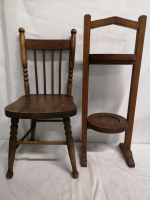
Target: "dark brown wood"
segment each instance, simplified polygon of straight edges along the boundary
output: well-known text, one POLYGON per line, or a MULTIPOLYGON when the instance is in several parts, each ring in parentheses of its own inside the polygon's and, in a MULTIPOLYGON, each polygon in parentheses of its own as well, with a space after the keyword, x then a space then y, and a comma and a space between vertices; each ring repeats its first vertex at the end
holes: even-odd
POLYGON ((52 49, 51 54, 51 93, 54 94, 54 52, 52 49))
MULTIPOLYGON (((29 135, 32 130, 32 128, 30 128, 27 132, 21 139, 20 141, 22 141, 29 135)), ((16 145, 16 150, 19 146, 20 145, 16 145)))
POLYGON ((138 22, 126 19, 114 16, 114 17, 107 18, 94 21, 91 21, 91 25, 90 27, 91 29, 100 27, 114 24, 116 25, 123 26, 128 28, 135 29, 135 30, 139 29, 139 24, 138 22))
POLYGON ((27 39, 25 40, 26 48, 30 50, 35 50, 33 49, 38 50, 61 50, 59 49, 64 50, 69 50, 70 48, 70 40, 39 40, 27 39))
POLYGON ((85 15, 84 18, 84 38, 83 61, 83 74, 82 91, 82 138, 81 155, 81 166, 86 167, 87 165, 87 122, 88 104, 88 90, 89 72, 89 61, 90 43, 90 26, 91 16, 89 15, 85 15))
POLYGON ((29 135, 32 130, 32 129, 31 127, 23 137, 22 137, 20 141, 22 141, 29 135))
POLYGON ((62 50, 60 50, 59 57, 59 96, 61 93, 61 68, 62 54, 62 50))
POLYGON ((45 60, 45 50, 42 51, 43 59, 43 79, 44 91, 45 96, 46 94, 46 73, 45 60))
POLYGON ((34 59, 35 73, 36 87, 36 94, 39 94, 38 82, 38 78, 37 65, 36 51, 37 50, 33 50, 34 54, 34 59))
POLYGON ((19 28, 20 38, 20 45, 21 57, 23 69, 24 83, 24 87, 25 93, 26 95, 30 95, 30 91, 29 80, 28 76, 27 61, 27 54, 25 46, 25 39, 24 32, 25 32, 24 28, 19 28))
POLYGON ((72 36, 71 37, 70 49, 69 62, 69 66, 68 77, 67 92, 67 96, 71 96, 72 88, 73 71, 74 65, 75 48, 76 40, 76 31, 77 30, 73 29, 71 31, 72 36))
MULTIPOLYGON (((30 145, 38 144, 39 145, 67 145, 69 150, 69 154, 73 170, 72 175, 73 178, 78 178, 78 173, 76 167, 75 155, 74 146, 69 117, 76 115, 77 111, 77 108, 73 101, 73 97, 71 96, 72 82, 74 62, 75 50, 75 39, 76 31, 74 28, 71 32, 71 38, 67 40, 38 40, 26 39, 25 41, 24 28, 19 28, 20 36, 20 46, 22 63, 24 75, 24 81, 25 95, 21 97, 16 101, 5 107, 5 116, 12 118, 11 135, 10 137, 9 150, 8 167, 7 178, 12 178, 13 174, 12 170, 15 156, 15 151, 19 145, 23 144, 25 145, 29 144, 30 145), (36 122, 64 122, 67 141, 35 141, 34 136, 35 136, 36 122), (30 94, 28 74, 27 65, 27 49, 33 50, 34 56, 35 76, 36 90, 36 94, 30 94), (66 85, 66 94, 61 95, 61 88, 62 54, 62 50, 69 50, 69 54, 68 67, 69 69, 68 82, 66 85), (37 65, 37 57, 36 50, 42 50, 43 65, 43 76, 44 94, 39 94, 38 76, 37 65), (45 52, 47 50, 51 50, 51 83, 52 94, 47 94, 46 79, 46 75, 45 52), (59 59, 59 94, 54 94, 54 50, 58 50, 60 52, 59 59), (20 118, 23 119, 31 119, 31 127, 27 133, 22 137, 21 141, 17 141, 17 134, 18 122, 20 118), (30 133, 31 131, 31 136, 30 141, 23 141, 30 133)), ((66 78, 67 80, 67 73, 66 78)))
POLYGON ((126 148, 123 143, 121 143, 119 144, 121 151, 122 149, 122 152, 129 167, 133 168, 134 166, 135 168, 135 164, 133 158, 132 151, 131 150, 126 148))
POLYGON ((143 47, 145 31, 146 23, 146 16, 140 16, 138 22, 117 17, 112 17, 95 21, 91 21, 91 15, 85 15, 84 22, 84 38, 83 61, 83 77, 82 100, 82 138, 81 161, 81 165, 86 167, 87 163, 86 149, 87 135, 87 128, 90 128, 94 130, 106 133, 118 133, 126 130, 125 136, 125 140, 123 144, 120 144, 120 147, 123 153, 127 163, 130 168, 135 166, 131 150, 130 151, 131 143, 133 126, 135 109, 137 93, 139 77, 143 47), (127 119, 121 119, 124 121, 121 121, 120 116, 115 119, 114 116, 104 116, 103 117, 104 113, 93 114, 87 117, 88 105, 88 88, 89 64, 132 64, 133 66, 131 82, 128 110, 127 119), (136 44, 134 54, 89 54, 90 38, 90 29, 104 26, 113 24, 123 26, 137 30, 136 44), (120 120, 120 123, 117 123, 117 120, 120 120), (99 119, 98 121, 97 116, 99 119))
POLYGON ((36 126, 36 119, 31 119, 31 136, 30 141, 34 141, 35 139, 34 140, 36 126))
POLYGON ((130 149, 131 144, 132 134, 134 119, 135 110, 137 94, 139 77, 141 64, 143 48, 145 32, 146 24, 146 16, 140 16, 139 19, 139 29, 137 32, 135 49, 135 53, 137 56, 137 58, 135 64, 133 65, 132 74, 130 91, 128 109, 127 119, 128 121, 128 129, 125 134, 125 147, 126 149, 130 149))
POLYGON ((67 144, 66 141, 17 141, 17 145, 23 144, 26 145, 66 145, 67 144))
POLYGON ((68 150, 69 155, 73 171, 72 173, 72 177, 75 179, 77 179, 79 175, 79 174, 76 167, 76 162, 75 155, 74 144, 72 134, 70 122, 70 118, 64 118, 63 120, 65 133, 66 135, 66 139, 68 150))
POLYGON ((19 119, 13 118, 15 119, 11 119, 11 129, 10 133, 9 146, 8 162, 8 170, 6 175, 7 179, 11 179, 13 176, 13 167, 15 155, 16 148, 17 138, 18 130, 17 132, 18 128, 18 125, 19 119))
POLYGON ((15 115, 17 117, 15 118, 30 119, 40 119, 57 118, 61 118, 70 117, 76 115, 77 111, 77 108, 73 101, 73 97, 68 97, 65 95, 51 95, 49 94, 45 95, 39 94, 41 95, 37 95, 23 96, 13 103, 9 105, 5 108, 5 113, 7 117, 11 117, 12 119, 15 115))
POLYGON ((36 120, 36 122, 63 122, 63 120, 36 120))
POLYGON ((136 56, 137 55, 131 54, 89 54, 89 64, 116 64, 131 65, 135 64, 136 56))
POLYGON ((118 133, 126 131, 128 127, 128 123, 126 119, 123 117, 115 114, 109 113, 96 113, 89 116, 88 116, 87 120, 87 124, 89 129, 92 129, 99 132, 111 134, 114 133, 118 133))

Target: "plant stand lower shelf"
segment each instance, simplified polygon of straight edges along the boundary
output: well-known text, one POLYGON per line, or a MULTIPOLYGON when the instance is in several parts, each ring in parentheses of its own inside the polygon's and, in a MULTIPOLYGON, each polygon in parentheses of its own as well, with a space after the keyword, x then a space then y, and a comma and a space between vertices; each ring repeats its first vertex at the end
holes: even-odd
POLYGON ((87 125, 89 129, 92 129, 99 132, 111 134, 112 133, 119 133, 127 130, 128 126, 128 124, 127 120, 123 117, 116 114, 108 113, 96 113, 89 116, 88 115, 87 121, 87 125))
MULTIPOLYGON (((87 121, 87 128, 90 129, 100 132, 109 134, 113 134, 120 133, 127 130, 128 128, 128 121, 123 117, 119 115, 110 113, 95 113, 88 116, 87 121)), ((133 158, 132 153, 130 149, 126 149, 124 143, 120 143, 119 145, 125 158, 127 163, 129 167, 135 167, 135 164, 133 158)), ((84 160, 84 162, 82 163, 86 164, 86 156, 85 158, 81 160, 84 160)))

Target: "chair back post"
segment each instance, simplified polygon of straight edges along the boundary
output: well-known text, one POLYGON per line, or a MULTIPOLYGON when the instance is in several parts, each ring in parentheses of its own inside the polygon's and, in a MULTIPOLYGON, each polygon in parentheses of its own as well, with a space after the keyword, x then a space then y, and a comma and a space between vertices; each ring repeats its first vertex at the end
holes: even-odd
POLYGON ((136 39, 135 48, 134 54, 136 55, 136 60, 134 66, 133 64, 132 74, 130 91, 128 109, 127 119, 128 121, 128 128, 125 135, 125 145, 127 149, 130 149, 132 132, 133 127, 135 110, 137 94, 139 77, 141 65, 142 56, 144 40, 146 24, 146 21, 147 17, 143 15, 141 16, 140 16, 138 20, 139 24, 139 28, 137 31, 136 39))
POLYGON ((67 96, 71 96, 72 88, 72 84, 73 72, 74 62, 75 52, 76 36, 76 31, 77 30, 73 29, 71 31, 72 36, 71 34, 70 48, 69 61, 69 67, 68 76, 67 91, 67 96))
POLYGON ((28 76, 27 61, 27 55, 25 41, 25 37, 24 32, 25 32, 24 28, 19 28, 20 38, 20 45, 21 57, 23 69, 24 83, 25 96, 26 95, 30 95, 29 79, 28 76))

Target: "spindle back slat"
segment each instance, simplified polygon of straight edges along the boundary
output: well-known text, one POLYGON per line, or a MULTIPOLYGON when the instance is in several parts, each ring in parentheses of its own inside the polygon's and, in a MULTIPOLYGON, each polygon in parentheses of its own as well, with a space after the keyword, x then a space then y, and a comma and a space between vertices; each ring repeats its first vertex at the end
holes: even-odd
POLYGON ((59 96, 61 93, 61 68, 62 54, 62 50, 60 50, 59 55, 59 96))
POLYGON ((43 69, 43 82, 44 92, 45 96, 47 94, 47 90, 46 83, 47 82, 46 77, 46 66, 47 68, 45 61, 46 54, 45 53, 46 49, 51 51, 51 55, 49 58, 51 57, 51 94, 54 94, 54 76, 55 78, 54 69, 54 61, 55 57, 54 54, 55 50, 59 50, 58 78, 59 76, 58 83, 58 94, 61 95, 61 82, 62 62, 62 51, 65 50, 69 50, 69 57, 68 66, 69 70, 68 71, 67 92, 67 96, 71 96, 72 86, 73 69, 74 65, 75 44, 76 38, 76 30, 72 28, 71 34, 71 38, 67 40, 44 40, 26 39, 24 34, 25 30, 22 28, 19 29, 20 35, 20 41, 21 53, 22 61, 24 76, 24 81, 25 93, 26 95, 30 95, 30 91, 28 74, 27 63, 27 55, 26 51, 29 50, 33 50, 34 64, 35 76, 36 94, 39 94, 38 74, 38 70, 37 57, 36 50, 40 50, 42 51, 43 69))
POLYGON ((51 93, 54 94, 54 50, 52 50, 51 53, 51 93))
POLYGON ((38 82, 38 78, 37 65, 36 51, 37 50, 33 50, 34 54, 34 62, 35 72, 36 86, 36 93, 39 94, 38 82))
POLYGON ((46 94, 46 74, 45 61, 45 50, 42 50, 43 62, 43 80, 44 90, 44 94, 46 94))

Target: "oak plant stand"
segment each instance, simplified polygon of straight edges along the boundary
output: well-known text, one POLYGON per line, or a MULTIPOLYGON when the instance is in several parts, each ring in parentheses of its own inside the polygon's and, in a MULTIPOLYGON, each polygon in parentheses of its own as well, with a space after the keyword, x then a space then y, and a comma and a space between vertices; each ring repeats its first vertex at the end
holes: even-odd
POLYGON ((73 171, 72 172, 72 178, 78 178, 78 172, 76 167, 76 163, 74 145, 71 128, 70 121, 70 117, 74 116, 77 112, 77 108, 73 101, 73 97, 71 96, 72 88, 72 82, 74 62, 75 53, 76 35, 76 30, 74 29, 71 30, 71 38, 66 40, 47 40, 25 39, 24 28, 19 28, 20 38, 20 43, 21 57, 23 69, 25 95, 21 97, 16 101, 9 105, 5 107, 5 115, 11 118, 11 127, 9 144, 8 167, 8 171, 6 177, 10 180, 13 176, 13 167, 16 149, 22 144, 27 145, 67 145, 70 159, 73 171), (36 122, 62 122, 64 125, 65 133, 66 137, 66 141, 36 141, 34 135, 35 137, 36 122), (35 82, 36 90, 35 94, 30 94, 30 89, 28 73, 27 50, 32 50, 34 59, 35 78, 35 82), (63 50, 68 50, 69 54, 68 65, 68 76, 66 73, 66 94, 61 94, 61 82, 62 60, 63 50), (31 126, 30 128, 20 141, 17 141, 18 125, 19 119, 31 119, 31 126), (37 64, 37 50, 42 51, 43 65, 43 93, 39 94, 38 68, 37 64), (59 55, 59 61, 58 63, 59 77, 58 90, 56 95, 54 92, 54 54, 55 51, 58 51, 59 55), (46 67, 47 67, 51 68, 51 94, 47 94, 46 75, 46 67), (45 52, 47 49, 49 52, 49 58, 51 58, 51 66, 46 66, 45 57, 45 52), (30 141, 24 141, 24 139, 31 133, 30 141))
POLYGON ((138 21, 133 21, 126 19, 118 17, 112 17, 104 19, 97 20, 95 21, 91 21, 91 15, 84 15, 84 36, 83 59, 83 76, 82 99, 82 135, 81 158, 81 166, 86 167, 87 165, 87 129, 92 129, 96 131, 104 133, 111 134, 119 133, 125 131, 125 138, 124 143, 120 143, 119 145, 121 149, 127 163, 129 167, 135 167, 135 165, 132 154, 131 149, 131 143, 133 126, 137 94, 138 85, 141 63, 142 55, 144 39, 146 23, 146 16, 140 16, 138 21), (132 69, 132 73, 130 91, 128 107, 127 118, 125 118, 116 114, 108 113, 96 113, 88 116, 88 93, 89 71, 89 64, 106 65, 116 64, 122 65, 120 64, 127 65, 133 65, 132 69), (90 54, 90 30, 92 29, 109 25, 113 24, 137 30, 134 54, 90 54))

